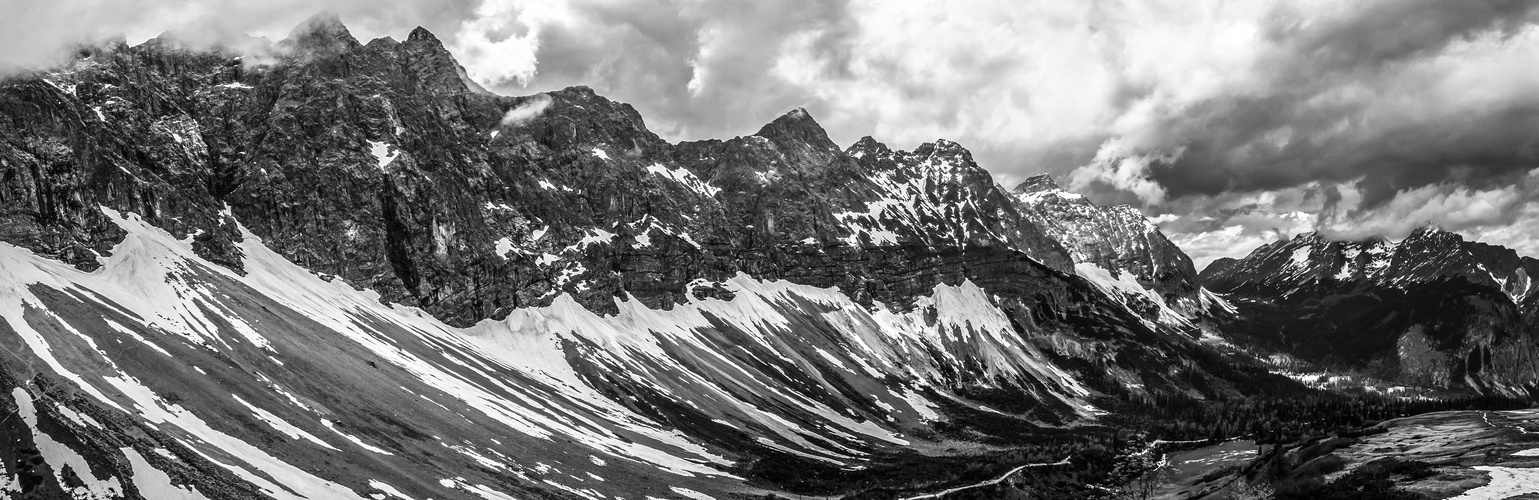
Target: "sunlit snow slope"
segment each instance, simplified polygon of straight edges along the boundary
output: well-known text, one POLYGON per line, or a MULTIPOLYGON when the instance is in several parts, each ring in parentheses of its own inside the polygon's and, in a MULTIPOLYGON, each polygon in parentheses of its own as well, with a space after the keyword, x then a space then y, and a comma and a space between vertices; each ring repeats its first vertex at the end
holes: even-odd
POLYGON ((0 341, 4 341, 7 393, 22 418, 0 424, 10 439, 33 443, 43 459, 26 470, 7 463, 5 489, 63 488, 87 498, 204 497, 348 498, 385 495, 402 498, 524 498, 552 493, 593 498, 658 496, 751 491, 729 469, 756 445, 846 468, 860 468, 869 452, 894 447, 926 447, 912 432, 939 418, 936 399, 959 402, 950 389, 959 385, 1009 387, 1073 418, 1092 417, 1098 410, 1083 400, 1090 393, 1011 327, 1010 319, 972 282, 939 286, 908 314, 857 305, 838 291, 739 277, 726 283, 733 299, 698 299, 665 311, 622 300, 617 315, 600 316, 566 299, 463 329, 449 327, 411 307, 380 305, 375 294, 324 280, 270 252, 255 235, 244 234, 245 276, 205 263, 183 242, 133 216, 103 209, 128 235, 91 274, 9 245, 0 245, 0 341))

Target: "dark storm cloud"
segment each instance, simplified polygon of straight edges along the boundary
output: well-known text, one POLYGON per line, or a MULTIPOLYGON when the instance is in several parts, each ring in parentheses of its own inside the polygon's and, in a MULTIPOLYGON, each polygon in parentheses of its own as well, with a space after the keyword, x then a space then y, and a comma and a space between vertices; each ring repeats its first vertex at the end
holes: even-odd
MULTIPOLYGON (((1539 19, 1539 3, 1522 1, 1448 2, 1381 2, 1339 18, 1304 23, 1299 14, 1281 9, 1265 32, 1277 50, 1263 59, 1260 87, 1235 89, 1235 95, 1219 95, 1161 119, 1168 134, 1146 148, 1185 148, 1178 160, 1151 168, 1148 174, 1174 197, 1294 187, 1313 181, 1338 182, 1362 178, 1367 207, 1384 203, 1403 190, 1449 180, 1476 184, 1536 166, 1535 139, 1539 125, 1539 92, 1512 92, 1503 99, 1434 116, 1386 115, 1382 109, 1392 97, 1440 99, 1448 74, 1417 70, 1432 59, 1446 57, 1452 45, 1479 41, 1490 44, 1519 43, 1512 40, 1539 19), (1332 98, 1359 90, 1367 95, 1332 98)), ((1532 70, 1522 67, 1488 67, 1487 78, 1506 78, 1532 70)), ((1408 100, 1394 105, 1423 106, 1436 112, 1439 103, 1408 100)), ((1479 87, 1449 90, 1481 92, 1479 87)))
POLYGON ((1303 66, 1321 70, 1336 71, 1370 67, 1434 53, 1456 40, 1465 39, 1482 32, 1491 31, 1510 36, 1532 22, 1536 4, 1525 0, 1493 0, 1469 2, 1450 2, 1438 0, 1399 0, 1384 2, 1364 2, 1366 7, 1350 15, 1328 20, 1315 28, 1306 22, 1307 15, 1291 11, 1291 6, 1280 5, 1276 22, 1269 27, 1268 36, 1281 44, 1292 45, 1297 53, 1307 56, 1303 66))

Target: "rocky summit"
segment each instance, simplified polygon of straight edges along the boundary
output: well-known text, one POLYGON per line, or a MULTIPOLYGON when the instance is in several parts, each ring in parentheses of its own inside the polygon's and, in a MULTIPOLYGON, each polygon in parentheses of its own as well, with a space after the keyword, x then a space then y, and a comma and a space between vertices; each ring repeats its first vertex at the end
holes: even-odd
POLYGON ((1189 257, 1171 242, 1139 210, 1127 205, 1104 207, 1095 205, 1081 195, 1064 191, 1047 175, 1037 175, 1020 184, 1012 191, 1026 219, 1045 230, 1049 237, 1063 244, 1075 262, 1077 272, 1098 281, 1119 284, 1115 288, 1130 300, 1141 298, 1145 307, 1175 310, 1180 317, 1192 317, 1207 309, 1197 274, 1189 257))
POLYGON ((475 84, 434 35, 418 27, 404 40, 358 41, 334 14, 311 17, 278 43, 203 44, 173 31, 134 47, 121 42, 81 47, 66 65, 0 79, 0 348, 2 491, 14 498, 400 498, 757 498, 787 496, 899 498, 933 493, 1069 497, 1127 492, 1156 473, 1162 439, 1299 438, 1327 422, 1276 406, 1280 400, 1404 413, 1405 408, 1310 387, 1270 357, 1283 352, 1333 368, 1375 366, 1396 342, 1410 342, 1415 361, 1400 360, 1404 378, 1459 394, 1520 396, 1533 385, 1528 306, 1532 259, 1429 231, 1397 244, 1296 239, 1196 273, 1190 260, 1134 207, 1101 207, 1039 176, 1007 191, 960 144, 942 139, 897 150, 868 136, 842 149, 804 108, 775 117, 751 136, 673 143, 650 131, 637 110, 580 86, 526 96, 499 96, 475 84), (1469 315, 1401 315, 1336 366, 1334 339, 1257 333, 1268 311, 1329 300, 1384 300, 1388 289, 1469 315))

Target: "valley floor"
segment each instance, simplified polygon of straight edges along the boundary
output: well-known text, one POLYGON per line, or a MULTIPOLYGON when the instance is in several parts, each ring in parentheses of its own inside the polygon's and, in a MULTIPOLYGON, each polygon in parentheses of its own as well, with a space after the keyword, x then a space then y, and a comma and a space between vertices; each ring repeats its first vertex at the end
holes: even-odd
POLYGON ((1474 500, 1520 498, 1539 498, 1539 409, 1507 411, 1466 410, 1431 413, 1386 421, 1362 436, 1318 439, 1276 448, 1243 442, 1224 443, 1169 456, 1174 471, 1159 491, 1158 498, 1186 499, 1253 498, 1416 498, 1474 500), (1223 471, 1227 467, 1244 466, 1242 470, 1223 471), (1254 480, 1243 479, 1248 473, 1254 480))

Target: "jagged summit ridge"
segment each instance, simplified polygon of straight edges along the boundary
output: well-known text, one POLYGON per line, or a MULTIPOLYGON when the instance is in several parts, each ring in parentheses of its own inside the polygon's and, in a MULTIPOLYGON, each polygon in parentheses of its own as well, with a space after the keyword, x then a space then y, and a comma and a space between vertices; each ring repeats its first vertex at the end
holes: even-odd
POLYGON ((1014 194, 1025 194, 1041 192, 1062 191, 1061 187, 1055 182, 1049 174, 1038 174, 1030 177, 1018 184, 1012 191, 1014 194))
MULTIPOLYGON (((359 46, 334 13, 321 13, 302 23, 282 45, 314 47, 286 63, 241 73, 210 69, 207 84, 215 93, 186 95, 198 112, 176 120, 182 138, 194 133, 211 146, 207 155, 185 157, 183 170, 194 176, 207 165, 219 165, 213 191, 186 206, 207 206, 200 216, 152 214, 155 224, 181 217, 190 232, 203 231, 208 257, 238 267, 240 258, 225 251, 236 237, 216 207, 231 205, 234 217, 316 271, 379 290, 387 299, 421 306, 462 323, 500 315, 520 305, 541 304, 562 293, 576 294, 588 305, 607 309, 610 295, 625 290, 656 306, 682 300, 688 283, 704 271, 719 279, 736 266, 694 268, 661 280, 658 273, 587 263, 593 235, 642 232, 601 241, 613 251, 657 238, 678 238, 691 254, 717 246, 762 249, 834 245, 861 250, 900 248, 996 248, 1017 251, 1052 269, 1073 274, 1075 262, 1092 262, 1116 276, 1128 270, 1161 298, 1189 296, 1183 264, 1163 236, 1136 211, 1102 209, 1055 188, 1064 210, 1033 212, 1036 202, 1009 195, 960 143, 940 139, 898 152, 867 136, 841 152, 806 109, 794 108, 745 137, 669 144, 650 131, 637 111, 579 86, 530 97, 503 97, 481 92, 434 35, 419 26, 402 43, 384 38, 359 46), (302 180, 379 196, 301 195, 291 184, 302 180), (1081 243, 1113 232, 1125 235, 1121 250, 1081 243), (246 115, 248 103, 275 92, 274 108, 246 115), (346 235, 339 245, 311 249, 324 234, 346 235), (357 100, 339 114, 324 102, 344 96, 357 100), (421 104, 420 96, 465 100, 465 104, 421 104), (266 139, 252 148, 236 149, 251 136, 266 139), (316 130, 333 130, 328 141, 312 140, 316 130)), ((72 260, 89 266, 84 238, 75 235, 72 260)), ((106 204, 130 212, 145 212, 141 206, 106 204)), ((154 47, 134 48, 156 58, 154 47)), ((104 110, 125 101, 101 101, 104 110)), ((712 249, 713 260, 730 256, 712 249)))
MULTIPOLYGON (((22 191, 52 190, 89 200, 81 207, 24 207, 25 213, 60 213, 76 222, 66 226, 24 217, 13 234, 55 234, 49 238, 12 240, 87 268, 111 246, 113 229, 90 208, 101 204, 178 232, 199 235, 197 248, 211 260, 239 269, 237 220, 286 256, 320 273, 381 292, 383 300, 418 306, 455 324, 467 324, 569 294, 600 310, 614 308, 612 297, 626 293, 658 308, 684 300, 697 278, 718 281, 746 269, 801 267, 822 270, 808 282, 879 292, 871 297, 902 305, 928 284, 906 282, 897 287, 865 285, 876 277, 859 262, 833 265, 837 255, 821 251, 791 259, 771 256, 786 249, 895 252, 906 244, 930 252, 993 247, 1065 272, 1072 267, 1061 246, 1017 214, 1009 199, 961 145, 941 139, 897 156, 855 158, 837 147, 806 109, 793 109, 747 137, 669 144, 651 132, 635 109, 580 86, 523 98, 481 94, 434 35, 417 28, 402 43, 384 37, 360 46, 333 12, 308 18, 281 43, 289 56, 250 68, 226 60, 196 58, 178 63, 195 83, 166 96, 188 113, 156 117, 152 108, 104 83, 130 74, 158 78, 155 61, 185 56, 156 46, 134 47, 90 71, 50 76, 82 92, 66 96, 67 106, 95 110, 60 121, 66 127, 96 128, 121 143, 149 145, 154 153, 134 157, 105 149, 81 152, 80 156, 120 167, 124 181, 171 203, 163 208, 95 188, 103 178, 38 189, 30 176, 12 177, 22 191), (149 133, 117 125, 135 120, 155 123, 149 133)), ((63 132, 31 129, 16 132, 19 138, 63 132)), ((22 149, 14 158, 36 157, 22 149)))
POLYGON ((332 10, 324 10, 303 21, 288 33, 286 38, 278 43, 280 47, 304 51, 311 51, 330 54, 339 54, 355 49, 361 45, 342 21, 338 13, 332 10))
POLYGON ((1201 313, 1203 305, 1198 277, 1189 257, 1165 237, 1162 232, 1137 209, 1124 205, 1105 207, 1094 204, 1083 196, 1063 190, 1046 173, 1029 178, 1016 186, 1013 197, 1021 207, 1024 215, 1045 229, 1051 237, 1063 243, 1077 264, 1077 272, 1114 293, 1124 295, 1142 311, 1157 311, 1161 321, 1180 323, 1201 313))
POLYGON ((1533 284, 1530 278, 1539 261, 1503 247, 1465 240, 1459 234, 1431 226, 1414 229, 1404 240, 1393 242, 1381 236, 1372 236, 1355 240, 1338 240, 1318 232, 1299 233, 1292 238, 1264 245, 1242 259, 1227 261, 1220 267, 1211 266, 1203 272, 1203 280, 1214 288, 1224 290, 1261 287, 1284 290, 1346 282, 1363 282, 1386 286, 1399 286, 1407 283, 1456 278, 1500 289, 1515 300, 1521 300, 1530 294, 1533 284))
POLYGON ((441 45, 441 43, 437 37, 427 29, 421 26, 416 26, 408 35, 408 41, 420 41, 437 43, 441 45))
POLYGON ((816 149, 837 151, 838 147, 828 136, 826 132, 804 108, 795 108, 765 125, 753 135, 774 141, 792 144, 800 143, 809 145, 816 149))
POLYGON ((845 154, 858 160, 870 155, 880 157, 890 155, 892 152, 886 145, 878 141, 871 136, 864 136, 845 150, 845 154))

